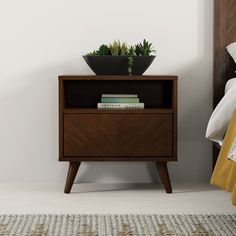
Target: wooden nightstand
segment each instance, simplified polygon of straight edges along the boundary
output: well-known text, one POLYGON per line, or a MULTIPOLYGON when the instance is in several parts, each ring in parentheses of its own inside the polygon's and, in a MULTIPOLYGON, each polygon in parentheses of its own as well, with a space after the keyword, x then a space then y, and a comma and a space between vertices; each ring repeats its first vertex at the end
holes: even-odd
POLYGON ((167 166, 167 161, 177 161, 177 76, 91 76, 63 75, 59 77, 59 161, 67 161, 70 163, 65 188, 65 193, 69 193, 81 162, 98 161, 152 161, 156 163, 160 178, 167 193, 172 192, 167 166), (141 101, 145 103, 145 109, 133 110, 99 110, 96 108, 102 94, 138 94, 141 101))

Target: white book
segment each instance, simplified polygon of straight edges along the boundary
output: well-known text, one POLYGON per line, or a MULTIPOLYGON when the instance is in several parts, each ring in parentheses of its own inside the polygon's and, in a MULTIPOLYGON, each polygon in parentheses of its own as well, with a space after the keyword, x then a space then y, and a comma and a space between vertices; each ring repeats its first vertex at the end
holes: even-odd
POLYGON ((115 98, 136 98, 139 96, 136 94, 102 94, 102 97, 105 98, 112 98, 110 97, 115 98))
POLYGON ((144 109, 144 103, 98 103, 97 106, 98 109, 144 109))

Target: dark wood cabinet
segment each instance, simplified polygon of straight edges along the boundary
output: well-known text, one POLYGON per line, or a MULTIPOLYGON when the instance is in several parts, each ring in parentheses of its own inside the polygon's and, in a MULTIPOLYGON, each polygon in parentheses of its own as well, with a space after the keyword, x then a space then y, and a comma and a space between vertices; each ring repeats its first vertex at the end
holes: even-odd
POLYGON ((162 182, 168 194, 172 191, 167 167, 167 161, 177 161, 177 76, 70 76, 64 75, 59 77, 59 161, 66 161, 70 162, 65 189, 65 193, 69 193, 73 184, 75 176, 82 161, 151 161, 156 162, 158 171, 162 182), (100 110, 96 108, 97 104, 104 93, 115 94, 138 94, 141 101, 145 103, 145 109, 129 110, 100 110))

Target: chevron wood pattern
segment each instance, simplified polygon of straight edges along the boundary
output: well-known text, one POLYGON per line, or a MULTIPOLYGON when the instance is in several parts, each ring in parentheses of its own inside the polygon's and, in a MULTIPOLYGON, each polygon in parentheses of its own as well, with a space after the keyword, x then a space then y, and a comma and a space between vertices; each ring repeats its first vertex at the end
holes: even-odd
POLYGON ((115 115, 109 114, 64 114, 64 155, 67 156, 116 156, 117 150, 117 124, 115 115))
POLYGON ((172 114, 121 114, 123 115, 115 114, 66 114, 64 117, 64 156, 81 156, 85 157, 98 156, 172 156, 172 114))
POLYGON ((172 156, 172 114, 139 114, 131 115, 128 114, 124 115, 119 115, 117 126, 118 132, 118 155, 121 156, 172 156))

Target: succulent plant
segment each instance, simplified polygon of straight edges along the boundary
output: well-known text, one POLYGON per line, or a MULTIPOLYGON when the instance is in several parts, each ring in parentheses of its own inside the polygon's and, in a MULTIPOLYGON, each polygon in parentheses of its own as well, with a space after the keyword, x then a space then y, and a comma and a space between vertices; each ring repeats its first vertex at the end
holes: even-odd
POLYGON ((131 75, 132 75, 132 70, 134 61, 133 56, 137 55, 135 53, 135 48, 134 46, 130 46, 128 50, 128 74, 131 75))
POLYGON ((110 51, 111 49, 111 54, 114 55, 127 55, 128 53, 128 47, 126 43, 125 42, 121 43, 118 39, 118 41, 115 40, 112 44, 109 45, 110 51))
POLYGON ((153 47, 152 43, 149 43, 145 38, 142 43, 139 43, 134 46, 130 46, 130 48, 125 42, 121 43, 120 40, 114 40, 114 42, 108 46, 109 45, 102 44, 97 51, 94 51, 88 54, 89 55, 95 56, 108 55, 133 55, 131 56, 139 55, 137 56, 142 55, 146 56, 156 52, 154 48, 153 47))
POLYGON ((110 51, 111 49, 111 54, 114 55, 119 55, 120 45, 120 41, 116 41, 116 40, 111 44, 109 45, 110 51))
POLYGON ((142 43, 139 43, 133 46, 128 46, 126 42, 121 43, 120 40, 115 40, 108 46, 104 44, 101 45, 97 51, 93 51, 87 55, 94 56, 104 56, 108 55, 117 56, 124 55, 128 56, 128 71, 129 75, 132 75, 132 70, 134 62, 134 56, 147 56, 151 54, 151 53, 155 53, 156 51, 153 46, 151 42, 150 44, 145 38, 142 43))
POLYGON ((127 55, 128 53, 129 48, 128 47, 127 43, 123 42, 120 46, 120 55, 127 55))
POLYGON ((131 56, 135 56, 136 55, 135 51, 135 47, 134 46, 130 46, 128 50, 128 55, 131 56))
POLYGON ((94 49, 94 51, 87 54, 87 55, 92 56, 98 56, 97 50, 96 52, 94 49))
POLYGON ((133 70, 133 66, 134 62, 133 56, 128 56, 128 74, 131 75, 132 75, 133 70))
POLYGON ((110 49, 107 45, 103 44, 102 44, 97 51, 94 51, 88 54, 88 55, 95 56, 102 56, 111 55, 111 53, 110 49))
POLYGON ((106 45, 104 44, 100 46, 97 52, 99 55, 111 55, 111 53, 110 48, 106 45))
POLYGON ((152 43, 150 43, 146 40, 144 38, 143 43, 136 44, 135 47, 135 51, 136 55, 140 56, 139 55, 147 56, 151 54, 152 52, 154 53, 156 52, 154 48, 153 47, 152 43))

